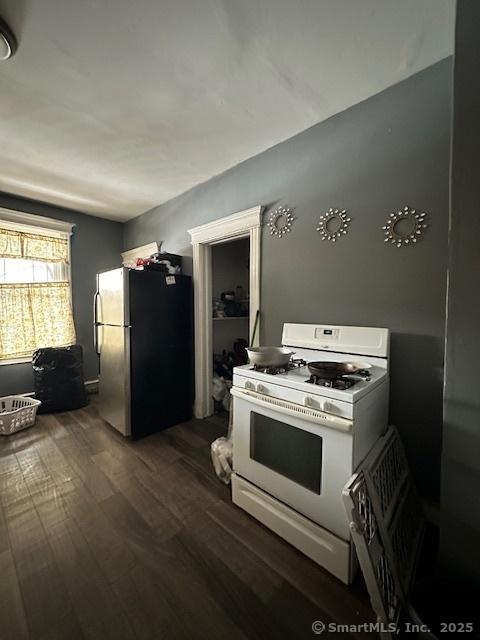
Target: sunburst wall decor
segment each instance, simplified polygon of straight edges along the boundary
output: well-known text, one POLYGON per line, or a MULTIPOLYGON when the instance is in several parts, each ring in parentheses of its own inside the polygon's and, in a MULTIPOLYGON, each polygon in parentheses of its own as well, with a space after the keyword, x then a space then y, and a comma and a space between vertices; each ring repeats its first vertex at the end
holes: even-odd
POLYGON ((417 243, 422 233, 428 226, 425 222, 426 212, 418 212, 407 205, 401 210, 395 213, 391 213, 382 229, 385 235, 384 242, 393 244, 398 248, 407 245, 417 243))
POLYGON ((270 234, 280 238, 290 231, 293 223, 295 219, 293 213, 293 207, 286 207, 280 206, 270 213, 269 220, 267 225, 270 229, 270 234))
POLYGON ((330 208, 325 214, 321 215, 318 224, 316 231, 320 233, 322 240, 328 240, 332 242, 336 242, 340 238, 347 233, 350 225, 351 219, 347 214, 347 209, 330 208))

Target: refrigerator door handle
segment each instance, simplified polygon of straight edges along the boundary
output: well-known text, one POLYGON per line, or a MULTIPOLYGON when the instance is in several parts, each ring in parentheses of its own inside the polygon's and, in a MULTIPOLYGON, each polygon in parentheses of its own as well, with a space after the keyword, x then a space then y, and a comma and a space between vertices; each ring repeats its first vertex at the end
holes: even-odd
POLYGON ((101 322, 98 317, 98 311, 99 301, 101 304, 101 296, 99 291, 97 290, 94 295, 93 304, 93 308, 94 324, 98 324, 101 322))
POLYGON ((94 349, 97 355, 100 356, 101 354, 101 343, 98 338, 98 332, 100 327, 101 330, 102 325, 95 323, 94 326, 94 349))
POLYGON ((100 355, 99 345, 98 338, 98 326, 99 326, 97 314, 97 303, 100 295, 97 290, 94 295, 93 306, 93 313, 94 321, 93 319, 94 339, 94 349, 98 356, 100 355))
POLYGON ((102 325, 98 323, 96 326, 95 332, 96 338, 96 350, 98 355, 100 356, 102 351, 103 339, 103 325, 102 325), (99 328, 100 330, 100 335, 101 339, 99 341, 98 336, 99 328))

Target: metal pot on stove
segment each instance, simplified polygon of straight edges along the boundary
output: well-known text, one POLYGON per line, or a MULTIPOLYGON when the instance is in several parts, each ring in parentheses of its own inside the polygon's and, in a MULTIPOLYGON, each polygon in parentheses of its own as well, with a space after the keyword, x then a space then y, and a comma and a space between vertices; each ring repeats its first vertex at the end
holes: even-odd
POLYGON ((295 352, 285 347, 250 347, 245 349, 248 354, 250 363, 261 368, 286 368, 295 352))

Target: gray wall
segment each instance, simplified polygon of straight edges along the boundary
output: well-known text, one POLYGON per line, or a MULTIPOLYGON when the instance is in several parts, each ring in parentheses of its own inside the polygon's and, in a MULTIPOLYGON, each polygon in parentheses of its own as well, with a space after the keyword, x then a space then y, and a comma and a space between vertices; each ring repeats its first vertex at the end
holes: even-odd
MULTIPOLYGON (((92 310, 93 306, 92 300, 95 289, 95 274, 100 270, 119 265, 121 261, 120 254, 122 250, 123 236, 122 224, 32 201, 0 193, 0 207, 17 210, 70 222, 75 224, 71 245, 73 306, 77 340, 84 348, 85 379, 95 379, 98 374, 98 359, 93 348, 92 310)), ((28 364, 6 365, 0 366, 0 395, 33 391, 32 365, 28 364)))
POLYGON ((392 334, 391 420, 400 427, 423 495, 437 500, 441 441, 443 355, 447 245, 451 71, 451 59, 447 59, 387 90, 278 145, 126 224, 124 245, 129 248, 154 240, 164 241, 164 250, 191 255, 187 229, 211 220, 258 204, 274 207, 278 202, 296 206, 296 220, 291 234, 282 239, 272 238, 264 228, 262 242, 262 343, 280 343, 282 322, 322 322, 390 327, 392 334), (399 249, 384 244, 381 228, 388 213, 408 203, 429 212, 431 226, 419 246, 399 249), (314 229, 319 215, 331 206, 348 207, 353 220, 350 234, 335 245, 322 242, 314 229))
POLYGON ((478 240, 480 236, 480 166, 478 156, 480 145, 480 4, 473 0, 460 0, 457 5, 456 43, 454 78, 454 118, 453 125, 451 215, 446 366, 441 505, 441 562, 450 575, 469 576, 480 586, 480 418, 479 369, 480 353, 478 332, 480 325, 480 302, 478 291, 480 272, 478 240))

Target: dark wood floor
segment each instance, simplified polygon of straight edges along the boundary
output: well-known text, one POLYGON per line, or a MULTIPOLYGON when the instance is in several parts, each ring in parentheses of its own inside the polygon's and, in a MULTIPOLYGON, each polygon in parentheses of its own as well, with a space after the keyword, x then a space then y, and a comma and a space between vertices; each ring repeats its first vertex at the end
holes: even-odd
MULTIPOLYGON (((100 419, 93 405, 83 410, 39 417, 34 428, 0 440, 0 640, 153 639, 227 639, 314 638, 310 625, 316 620, 354 624, 373 620, 362 583, 348 589, 231 503, 229 488, 221 484, 212 471, 208 444, 225 430, 222 420, 193 421, 137 442, 126 441, 100 419)), ((335 638, 348 637, 345 633, 336 633, 335 638)))

